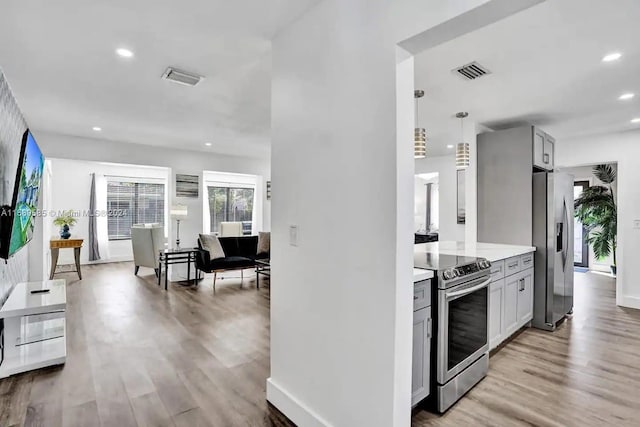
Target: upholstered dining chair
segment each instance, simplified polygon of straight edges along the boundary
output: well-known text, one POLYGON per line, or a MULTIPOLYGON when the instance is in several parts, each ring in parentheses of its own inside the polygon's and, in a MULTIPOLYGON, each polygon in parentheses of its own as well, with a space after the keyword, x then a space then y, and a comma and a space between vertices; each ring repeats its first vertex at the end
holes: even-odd
POLYGON ((242 222, 220 222, 220 237, 240 237, 243 235, 243 231, 242 222))
POLYGON ((164 226, 157 224, 134 224, 131 229, 131 240, 133 249, 134 263, 135 267, 134 274, 138 273, 140 266, 144 267, 153 268, 157 277, 158 273, 159 253, 165 246, 164 226))

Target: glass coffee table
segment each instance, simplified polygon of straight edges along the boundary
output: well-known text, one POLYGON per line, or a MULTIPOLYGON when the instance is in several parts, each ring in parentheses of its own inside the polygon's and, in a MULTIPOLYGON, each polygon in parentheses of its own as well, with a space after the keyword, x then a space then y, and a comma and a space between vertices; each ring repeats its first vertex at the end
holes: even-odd
POLYGON ((168 271, 169 265, 178 264, 187 264, 187 284, 193 285, 197 284, 198 274, 195 264, 196 254, 199 250, 196 248, 185 248, 183 249, 167 249, 159 251, 158 285, 161 286, 162 266, 164 264, 165 275, 164 286, 166 291, 168 288, 168 271), (194 263, 195 276, 193 282, 191 278, 191 264, 194 263))
POLYGON ((270 259, 260 259, 255 261, 256 267, 256 287, 259 288, 259 284, 260 276, 261 274, 267 277, 270 277, 270 259))

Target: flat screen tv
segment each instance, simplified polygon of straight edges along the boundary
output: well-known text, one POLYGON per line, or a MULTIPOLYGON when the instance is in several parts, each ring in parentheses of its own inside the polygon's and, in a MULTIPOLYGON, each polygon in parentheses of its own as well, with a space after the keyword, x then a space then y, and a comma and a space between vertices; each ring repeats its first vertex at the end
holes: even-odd
POLYGON ((5 206, 2 213, 2 223, 0 229, 0 258, 6 259, 12 256, 32 239, 34 231, 35 215, 37 210, 44 165, 44 158, 31 132, 27 130, 23 135, 13 196, 11 206, 5 206))

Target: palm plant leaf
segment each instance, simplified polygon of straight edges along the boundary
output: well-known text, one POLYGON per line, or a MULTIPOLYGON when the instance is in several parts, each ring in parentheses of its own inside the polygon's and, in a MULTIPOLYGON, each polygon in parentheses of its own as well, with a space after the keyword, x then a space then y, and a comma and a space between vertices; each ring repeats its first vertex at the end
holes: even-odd
POLYGON ((611 252, 611 248, 610 241, 608 238, 608 233, 601 231, 594 231, 588 239, 588 243, 592 246, 595 256, 599 259, 605 258, 609 256, 611 252))
POLYGON ((604 185, 599 185, 586 188, 574 203, 576 217, 589 232, 588 242, 598 259, 603 259, 613 253, 613 264, 616 264, 617 218, 617 210, 612 185, 616 178, 616 172, 611 165, 602 164, 593 167, 593 173, 604 185))
POLYGON ((616 178, 617 173, 616 172, 611 165, 607 164, 603 164, 593 167, 593 174, 602 182, 606 184, 610 184, 614 182, 616 178))

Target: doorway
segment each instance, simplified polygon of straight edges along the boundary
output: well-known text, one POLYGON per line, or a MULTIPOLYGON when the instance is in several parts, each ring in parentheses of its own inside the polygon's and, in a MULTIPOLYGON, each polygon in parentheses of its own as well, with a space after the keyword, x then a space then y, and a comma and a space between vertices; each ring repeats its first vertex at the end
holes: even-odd
POLYGON ((617 174, 618 166, 615 162, 560 168, 561 171, 574 176, 574 200, 584 195, 584 191, 604 196, 612 196, 610 207, 604 197, 594 197, 589 204, 594 206, 596 217, 593 216, 594 224, 583 227, 576 216, 574 220, 574 268, 577 273, 593 272, 615 276, 615 265, 614 250, 617 245, 617 232, 611 230, 611 226, 616 227, 617 220, 616 216, 617 196, 617 174), (600 222, 608 227, 604 229, 600 222))
MULTIPOLYGON (((589 268, 589 257, 588 234, 587 228, 580 222, 578 218, 574 218, 574 267, 589 268)), ((590 184, 587 180, 574 181, 574 200, 578 199, 586 188, 589 188, 590 184)))
POLYGON ((439 235, 439 172, 418 173, 415 178, 414 215, 414 244, 438 241, 439 235))

